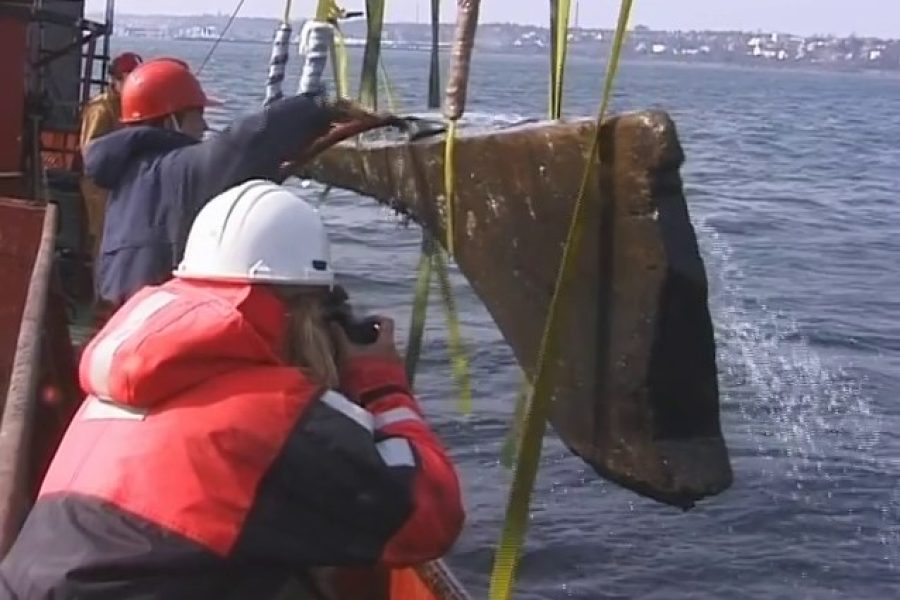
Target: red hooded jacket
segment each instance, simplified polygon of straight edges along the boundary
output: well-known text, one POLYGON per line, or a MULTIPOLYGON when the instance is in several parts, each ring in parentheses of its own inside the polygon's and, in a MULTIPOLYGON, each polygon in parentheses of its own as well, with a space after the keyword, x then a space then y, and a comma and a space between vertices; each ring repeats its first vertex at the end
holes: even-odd
POLYGON ((344 371, 343 393, 318 387, 280 359, 286 315, 283 304, 264 287, 175 281, 143 289, 124 305, 85 349, 80 368, 80 380, 88 396, 67 431, 22 532, 0 568, 0 587, 17 598, 142 599, 269 598, 292 576, 303 577, 308 567, 375 564, 404 567, 446 554, 460 532, 464 518, 457 475, 439 440, 425 423, 398 362, 370 358, 356 359, 344 371))

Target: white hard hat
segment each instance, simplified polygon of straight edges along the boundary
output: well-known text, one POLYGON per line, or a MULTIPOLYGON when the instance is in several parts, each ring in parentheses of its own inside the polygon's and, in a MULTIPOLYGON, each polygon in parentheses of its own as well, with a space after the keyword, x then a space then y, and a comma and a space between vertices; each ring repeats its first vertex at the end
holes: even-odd
POLYGON ((323 222, 317 210, 290 190, 272 182, 258 179, 248 181, 224 192, 207 203, 194 220, 187 241, 183 260, 174 272, 175 276, 182 278, 289 285, 332 286, 335 278, 330 263, 330 246, 323 222))

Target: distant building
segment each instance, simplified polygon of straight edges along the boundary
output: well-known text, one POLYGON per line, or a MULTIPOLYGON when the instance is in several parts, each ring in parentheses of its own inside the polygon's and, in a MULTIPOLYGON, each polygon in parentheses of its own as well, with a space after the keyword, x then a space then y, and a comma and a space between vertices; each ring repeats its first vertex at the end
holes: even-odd
POLYGON ((198 25, 179 29, 175 36, 177 39, 192 39, 201 40, 206 39, 213 40, 219 38, 219 32, 218 27, 206 25, 198 25))

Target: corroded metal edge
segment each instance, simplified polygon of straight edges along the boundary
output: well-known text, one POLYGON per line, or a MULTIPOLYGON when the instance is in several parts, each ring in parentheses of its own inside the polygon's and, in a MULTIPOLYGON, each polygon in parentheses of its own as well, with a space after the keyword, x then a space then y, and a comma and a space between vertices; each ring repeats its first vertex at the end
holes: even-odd
POLYGON ((54 205, 46 205, 41 237, 28 288, 10 381, 0 423, 0 556, 5 555, 14 541, 30 507, 30 496, 28 467, 30 455, 37 380, 40 367, 42 332, 47 303, 53 261, 57 213, 54 205))
MULTIPOLYGON (((682 507, 728 488, 733 477, 719 423, 717 372, 705 272, 683 194, 679 170, 684 158, 673 121, 662 111, 623 114, 605 121, 600 136, 600 163, 586 199, 587 232, 578 262, 578 283, 565 298, 563 334, 569 343, 556 365, 556 398, 552 422, 566 445, 606 477, 646 496, 682 507)), ((597 129, 591 120, 531 124, 498 131, 463 131, 457 143, 457 195, 455 203, 457 262, 527 372, 532 370, 589 144, 597 129)), ((433 139, 412 143, 385 142, 337 145, 308 166, 306 174, 321 182, 370 196, 414 218, 443 242, 446 206, 442 191, 443 140, 433 139)))

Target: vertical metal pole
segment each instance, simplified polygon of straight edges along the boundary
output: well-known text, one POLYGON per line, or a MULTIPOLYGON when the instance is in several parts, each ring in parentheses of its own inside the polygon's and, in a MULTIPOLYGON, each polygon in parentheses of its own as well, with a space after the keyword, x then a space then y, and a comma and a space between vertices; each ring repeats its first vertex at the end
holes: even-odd
MULTIPOLYGON (((43 168, 41 156, 41 115, 35 110, 34 101, 42 100, 44 89, 44 66, 31 67, 29 79, 30 87, 28 94, 33 104, 27 108, 30 150, 29 163, 26 173, 29 180, 28 187, 29 197, 35 200, 44 199, 40 189, 43 178, 43 168)), ((44 43, 43 32, 44 28, 42 20, 38 18, 35 23, 35 29, 28 34, 33 36, 31 64, 36 65, 42 56, 44 43)), ((43 0, 33 0, 33 10, 38 14, 43 8, 43 0)))
POLYGON ((84 54, 84 63, 82 72, 81 91, 81 95, 80 102, 82 107, 90 100, 93 77, 93 70, 97 44, 96 38, 92 38, 88 43, 86 51, 84 54))

